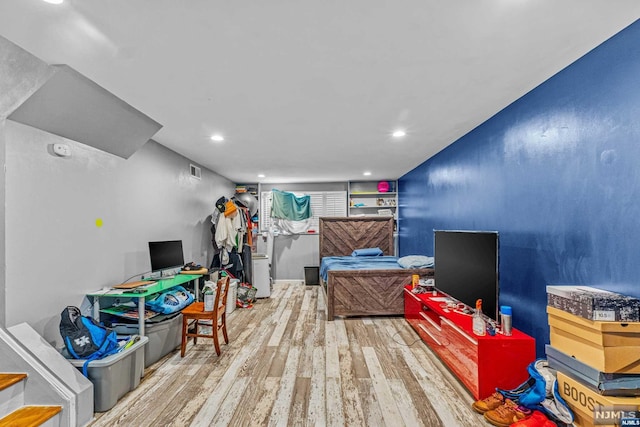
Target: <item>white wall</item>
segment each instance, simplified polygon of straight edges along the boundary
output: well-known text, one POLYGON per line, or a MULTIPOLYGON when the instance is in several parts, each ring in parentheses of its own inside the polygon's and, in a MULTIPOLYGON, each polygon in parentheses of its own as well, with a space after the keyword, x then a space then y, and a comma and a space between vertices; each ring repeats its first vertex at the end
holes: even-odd
MULTIPOLYGON (((147 243, 152 240, 182 239, 186 260, 208 265, 211 259, 210 215, 218 197, 234 195, 234 184, 221 176, 203 168, 201 181, 189 175, 189 160, 152 141, 147 142, 139 151, 126 160, 82 144, 7 120, 2 120, 9 112, 0 116, 0 142, 6 152, 5 197, 5 282, 0 291, 5 308, 0 316, 7 327, 26 321, 49 342, 60 346, 59 327, 60 313, 66 305, 82 305, 87 292, 118 283, 151 269, 147 243), (51 152, 52 143, 63 143, 71 146, 71 158, 61 158, 51 152)), ((33 56, 23 66, 3 67, 0 76, 0 87, 32 89, 30 68, 33 56)), ((0 58, 7 58, 6 51, 12 46, 0 43, 0 58)), ((18 60, 25 56, 22 50, 18 60)))
POLYGON ((304 267, 309 266, 319 266, 319 234, 311 235, 280 235, 275 237, 274 242, 272 266, 272 276, 274 280, 304 280, 304 267))
MULTIPOLYGON (((48 66, 41 61, 0 36, 0 163, 4 172, 6 145, 4 133, 5 118, 42 84, 51 73, 48 66)), ((0 179, 0 269, 0 326, 5 326, 6 317, 5 276, 5 233, 6 229, 5 212, 5 195, 6 189, 5 174, 2 173, 0 179)))
MULTIPOLYGON (((0 328, 5 327, 5 316, 1 314, 2 313, 6 313, 5 294, 5 261, 6 257, 5 244, 5 233, 6 229, 5 224, 5 209, 3 208, 5 205, 5 173, 0 174, 0 328)), ((4 130, 4 120, 0 120, 0 165, 5 166, 5 153, 4 130)))
MULTIPOLYGON (((304 266, 319 266, 319 234, 312 235, 280 235, 275 237, 273 245, 273 251, 271 263, 271 272, 273 280, 304 280, 304 266)), ((263 184, 259 187, 261 192, 270 191, 275 188, 284 191, 298 192, 311 191, 347 191, 347 182, 334 182, 332 183, 275 183, 263 184)), ((266 243, 258 236, 258 252, 267 253, 266 243)))

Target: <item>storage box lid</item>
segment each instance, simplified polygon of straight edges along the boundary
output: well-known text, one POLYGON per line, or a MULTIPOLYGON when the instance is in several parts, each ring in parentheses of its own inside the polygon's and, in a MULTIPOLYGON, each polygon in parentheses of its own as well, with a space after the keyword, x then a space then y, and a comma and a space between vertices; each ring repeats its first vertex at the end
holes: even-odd
POLYGON ((576 295, 585 294, 592 294, 595 296, 606 296, 613 293, 613 292, 587 286, 565 285, 550 285, 546 286, 546 293, 553 294, 567 298, 570 298, 576 295))
POLYGON ((553 285, 546 286, 547 293, 578 301, 590 303, 597 305, 623 304, 632 304, 636 306, 640 305, 640 300, 636 298, 609 291, 587 286, 575 286, 553 285))
MULTIPOLYGON (((145 336, 141 336, 139 341, 135 343, 128 348, 122 350, 112 355, 105 357, 101 359, 93 360, 89 362, 89 368, 101 368, 110 366, 139 349, 143 349, 143 346, 147 344, 149 338, 145 336)), ((85 362, 85 359, 68 359, 72 365, 78 368, 82 368, 85 362)))

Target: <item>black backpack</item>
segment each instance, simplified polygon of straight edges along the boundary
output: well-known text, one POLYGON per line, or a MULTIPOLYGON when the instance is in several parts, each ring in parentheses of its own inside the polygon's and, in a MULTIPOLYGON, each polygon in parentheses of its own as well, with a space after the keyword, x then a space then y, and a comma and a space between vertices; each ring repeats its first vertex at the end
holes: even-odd
POLYGON ((72 306, 68 306, 61 312, 60 332, 67 350, 72 357, 76 359, 85 359, 86 361, 83 366, 83 374, 87 376, 88 361, 96 360, 119 351, 116 331, 112 330, 97 322, 91 317, 82 316, 79 308, 72 306))

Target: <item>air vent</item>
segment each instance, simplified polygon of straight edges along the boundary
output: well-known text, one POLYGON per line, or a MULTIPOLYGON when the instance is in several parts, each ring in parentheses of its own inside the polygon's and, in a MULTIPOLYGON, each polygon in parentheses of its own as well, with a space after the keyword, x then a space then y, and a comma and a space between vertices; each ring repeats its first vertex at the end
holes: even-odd
POLYGON ((201 179, 201 168, 192 164, 190 164, 190 175, 195 178, 200 179, 201 179))

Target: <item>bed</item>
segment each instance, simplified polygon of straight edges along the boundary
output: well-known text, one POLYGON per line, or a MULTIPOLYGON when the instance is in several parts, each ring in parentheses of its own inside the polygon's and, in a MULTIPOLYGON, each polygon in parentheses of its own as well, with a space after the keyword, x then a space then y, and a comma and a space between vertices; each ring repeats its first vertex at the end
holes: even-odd
MULTIPOLYGON (((327 320, 331 321, 336 316, 357 316, 404 315, 404 286, 410 283, 412 274, 418 274, 422 277, 434 275, 433 268, 406 269, 398 268, 389 269, 377 268, 377 269, 347 270, 328 270, 327 280, 320 278, 327 305, 327 320)), ((392 217, 321 217, 319 229, 319 252, 321 263, 323 257, 348 256, 356 249, 379 247, 385 256, 394 256, 394 222, 392 217)))

